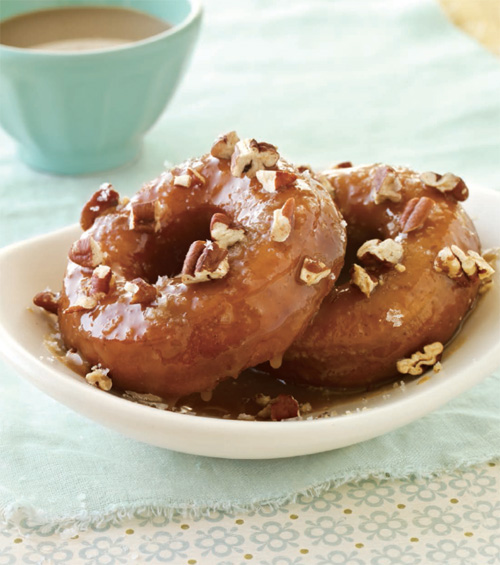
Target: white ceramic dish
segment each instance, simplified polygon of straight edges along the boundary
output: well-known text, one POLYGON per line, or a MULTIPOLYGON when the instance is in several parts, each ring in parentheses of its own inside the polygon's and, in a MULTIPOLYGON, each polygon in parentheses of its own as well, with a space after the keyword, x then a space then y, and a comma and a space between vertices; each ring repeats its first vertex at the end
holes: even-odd
MULTIPOLYGON (((500 275, 496 273, 496 284, 483 298, 444 358, 442 371, 436 374, 431 372, 428 379, 418 379, 370 398, 364 402, 351 400, 335 406, 336 416, 313 420, 270 422, 224 420, 169 412, 138 404, 96 389, 51 356, 43 344, 48 328, 45 316, 31 309, 32 297, 47 286, 57 290, 60 286, 70 244, 78 237, 79 227, 73 226, 5 248, 0 254, 0 353, 29 381, 41 390, 72 409, 97 422, 138 440, 158 446, 193 454, 229 458, 257 459, 296 456, 320 452, 353 444, 378 436, 413 421, 434 410, 481 381, 500 365, 500 275)), ((477 226, 484 248, 500 246, 500 194, 488 190, 473 188, 466 207, 477 226)))

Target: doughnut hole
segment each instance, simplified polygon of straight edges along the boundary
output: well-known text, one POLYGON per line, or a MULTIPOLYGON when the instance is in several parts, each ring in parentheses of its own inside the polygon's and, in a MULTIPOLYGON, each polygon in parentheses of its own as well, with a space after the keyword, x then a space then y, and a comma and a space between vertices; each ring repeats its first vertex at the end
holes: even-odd
POLYGON ((215 206, 206 206, 201 208, 187 210, 183 213, 178 215, 167 225, 161 230, 152 236, 149 243, 148 257, 144 265, 144 278, 151 284, 155 284, 158 278, 163 276, 172 277, 181 273, 184 260, 191 244, 197 240, 206 240, 211 239, 210 230, 210 223, 212 215, 223 211, 215 206))

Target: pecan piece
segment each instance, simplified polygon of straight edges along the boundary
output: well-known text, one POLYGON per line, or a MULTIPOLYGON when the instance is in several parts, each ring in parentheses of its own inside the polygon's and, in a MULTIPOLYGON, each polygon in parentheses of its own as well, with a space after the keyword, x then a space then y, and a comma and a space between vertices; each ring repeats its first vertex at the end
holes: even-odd
POLYGON ((277 242, 283 242, 287 240, 290 235, 293 228, 294 222, 295 202, 295 198, 289 198, 280 209, 274 210, 273 215, 273 223, 271 229, 271 240, 277 242))
POLYGON ((326 277, 331 273, 331 269, 326 266, 323 262, 306 257, 303 262, 303 264, 300 273, 300 280, 304 282, 307 286, 311 286, 316 284, 326 277))
POLYGON ((354 264, 351 270, 351 283, 357 286, 365 296, 369 297, 375 288, 378 284, 377 279, 369 274, 364 268, 356 264, 354 264))
POLYGON ((158 231, 159 227, 160 206, 159 201, 136 202, 132 202, 129 218, 129 228, 134 231, 140 232, 151 233, 158 231))
POLYGON ((228 248, 234 245, 244 239, 245 233, 243 229, 238 229, 231 227, 232 223, 230 218, 225 214, 221 213, 217 213, 212 216, 210 224, 210 232, 213 239, 218 243, 220 247, 228 248))
POLYGON ((120 199, 119 194, 115 191, 110 183, 103 183, 98 190, 94 193, 83 207, 80 218, 80 224, 84 232, 92 226, 96 218, 109 208, 116 207, 119 203, 120 199))
POLYGON ((403 233, 407 233, 421 228, 424 224, 435 203, 433 200, 427 197, 414 197, 408 201, 400 218, 400 223, 403 233))
POLYGON ((383 241, 379 239, 374 239, 366 241, 357 251, 357 258, 365 265, 374 265, 382 263, 386 266, 393 266, 399 263, 403 255, 403 246, 399 243, 390 238, 383 241))
POLYGON ((87 373, 85 377, 86 381, 90 384, 102 390, 107 391, 111 390, 112 386, 112 379, 108 376, 109 372, 109 369, 105 369, 97 365, 91 368, 91 372, 87 373))
POLYGON ((69 259, 82 267, 89 268, 94 268, 101 264, 104 260, 104 254, 100 245, 93 237, 82 237, 73 244, 69 252, 69 259))
POLYGON ((446 173, 442 175, 432 172, 425 172, 420 175, 421 181, 427 186, 434 188, 445 194, 448 194, 458 201, 464 201, 468 198, 469 192, 467 187, 461 178, 451 173, 446 173))
POLYGON ((49 290, 47 290, 37 293, 33 299, 34 304, 44 309, 50 313, 57 314, 58 310, 59 300, 59 293, 55 293, 49 290))
POLYGON ((386 166, 380 166, 375 169, 373 176, 373 199, 375 204, 379 204, 386 200, 397 202, 401 201, 401 183, 396 172, 392 167, 386 166))
POLYGON ((77 297, 74 303, 69 306, 69 307, 65 309, 64 313, 68 314, 69 313, 79 312, 84 311, 91 310, 97 306, 97 298, 94 296, 81 295, 77 297))
POLYGON ((434 268, 438 273, 443 272, 450 278, 462 283, 469 281, 473 282, 478 279, 484 281, 492 277, 495 271, 488 262, 475 251, 470 250, 466 253, 455 244, 450 247, 446 247, 440 250, 434 262, 434 268))
POLYGON ((149 304, 155 300, 158 294, 157 288, 155 286, 148 283, 143 279, 139 277, 125 283, 124 288, 126 291, 133 294, 129 304, 149 304))
POLYGON ((442 342, 435 342, 423 347, 423 352, 417 351, 409 358, 402 359, 397 362, 397 369, 399 373, 414 375, 414 376, 422 374, 425 366, 430 367, 439 362, 444 348, 442 342))
POLYGON ((298 417, 300 415, 299 404, 295 398, 290 395, 280 394, 270 402, 270 410, 271 420, 276 421, 298 417))
POLYGON ((92 295, 105 295, 109 293, 112 275, 112 272, 109 266, 104 265, 100 265, 95 268, 92 274, 90 282, 90 289, 92 295))
POLYGON ((194 168, 188 167, 185 173, 178 175, 173 176, 173 182, 174 186, 186 188, 193 188, 203 186, 206 182, 205 177, 194 168))
POLYGON ((228 251, 214 242, 208 241, 194 241, 189 250, 185 259, 182 271, 182 282, 189 284, 203 282, 215 279, 223 278, 229 272, 229 263, 227 257, 228 251))
POLYGON ((270 144, 263 142, 258 142, 254 139, 245 139, 236 143, 231 160, 231 173, 236 177, 241 177, 245 176, 252 178, 256 175, 257 171, 272 167, 276 164, 279 158, 279 154, 276 147, 270 144))
POLYGON ((220 135, 214 142, 211 149, 211 155, 219 159, 230 159, 234 151, 236 144, 239 140, 239 138, 235 131, 232 131, 225 134, 220 135))
POLYGON ((260 170, 255 173, 264 190, 271 193, 291 185, 298 179, 297 175, 288 171, 276 171, 260 170))
POLYGON ((352 168, 353 166, 352 162, 348 161, 344 161, 344 162, 337 163, 337 164, 331 167, 334 169, 339 169, 348 168, 352 168))
POLYGON ((190 188, 192 183, 192 176, 188 174, 181 174, 183 175, 178 175, 173 177, 173 182, 174 186, 182 187, 186 188, 190 188))

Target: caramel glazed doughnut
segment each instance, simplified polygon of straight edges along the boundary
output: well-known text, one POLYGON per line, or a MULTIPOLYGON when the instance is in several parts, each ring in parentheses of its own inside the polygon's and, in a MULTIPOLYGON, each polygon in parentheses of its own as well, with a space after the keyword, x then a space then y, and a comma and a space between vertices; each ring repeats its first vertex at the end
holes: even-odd
POLYGON ((61 333, 66 346, 76 350, 91 364, 97 367, 92 382, 106 386, 107 372, 119 389, 164 396, 178 396, 212 390, 221 379, 237 376, 244 369, 280 356, 309 322, 336 280, 343 263, 346 242, 345 225, 326 188, 306 170, 296 169, 279 156, 275 146, 249 139, 240 141, 234 131, 217 139, 208 155, 183 163, 144 186, 129 202, 123 202, 110 185, 103 185, 82 210, 81 225, 85 232, 71 248, 63 288, 57 307, 61 333))
POLYGON ((417 174, 411 170, 380 165, 354 167, 348 162, 323 173, 332 185, 334 198, 348 224, 348 249, 346 263, 339 282, 350 275, 350 279, 336 286, 323 303, 315 320, 286 353, 280 375, 302 383, 325 386, 344 391, 363 391, 400 378, 405 374, 418 375, 439 361, 444 345, 450 340, 474 302, 480 288, 487 289, 493 270, 480 253, 480 243, 473 224, 458 202, 467 199, 468 189, 461 179, 449 173, 443 176, 432 173, 417 174))

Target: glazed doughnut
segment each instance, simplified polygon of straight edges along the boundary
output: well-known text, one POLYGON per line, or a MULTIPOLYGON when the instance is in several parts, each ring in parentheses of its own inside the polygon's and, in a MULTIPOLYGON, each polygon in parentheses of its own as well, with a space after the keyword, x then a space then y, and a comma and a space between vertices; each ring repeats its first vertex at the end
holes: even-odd
POLYGON ((342 391, 363 391, 400 378, 405 374, 417 375, 438 362, 444 345, 451 339, 475 300, 481 283, 487 280, 493 272, 489 264, 479 255, 480 243, 472 222, 458 202, 468 197, 468 189, 460 178, 450 174, 442 176, 432 173, 418 174, 407 169, 395 169, 382 165, 355 167, 346 162, 342 167, 328 170, 325 174, 333 188, 334 198, 348 224, 348 249, 345 266, 338 284, 325 300, 311 325, 286 353, 280 375, 298 382, 328 387, 342 391))
POLYGON ((217 139, 210 154, 186 162, 147 184, 128 202, 121 201, 111 185, 103 185, 83 209, 81 223, 85 232, 71 249, 58 308, 60 331, 67 347, 77 350, 89 363, 107 372, 116 388, 168 397, 212 390, 221 379, 236 377, 243 369, 282 355, 311 319, 340 272, 345 251, 345 224, 325 188, 309 172, 298 170, 280 157, 274 145, 241 139, 233 132, 217 139))

